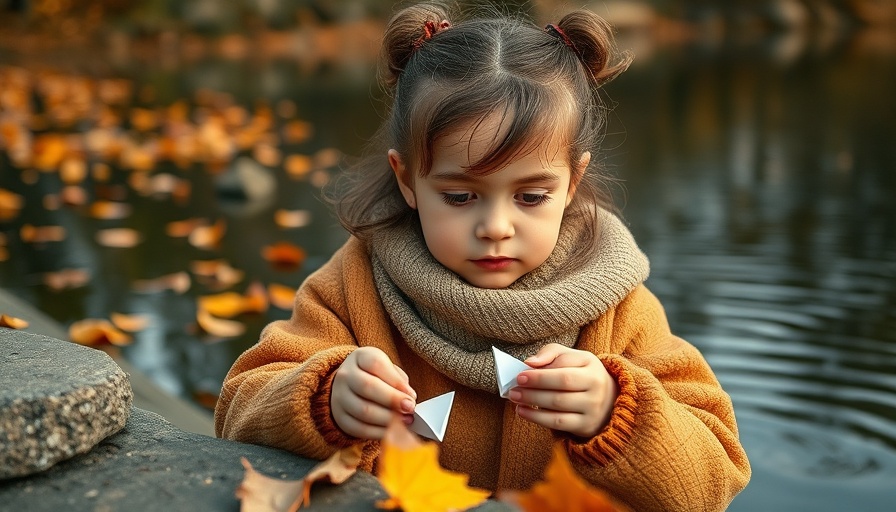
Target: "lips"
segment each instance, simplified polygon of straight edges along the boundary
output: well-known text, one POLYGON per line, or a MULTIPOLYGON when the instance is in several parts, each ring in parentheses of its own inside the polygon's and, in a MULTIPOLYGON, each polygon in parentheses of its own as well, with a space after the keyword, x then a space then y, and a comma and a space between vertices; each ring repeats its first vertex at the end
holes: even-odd
POLYGON ((515 260, 514 258, 502 257, 489 257, 472 260, 472 262, 482 269, 493 271, 497 271, 505 269, 512 264, 515 260))

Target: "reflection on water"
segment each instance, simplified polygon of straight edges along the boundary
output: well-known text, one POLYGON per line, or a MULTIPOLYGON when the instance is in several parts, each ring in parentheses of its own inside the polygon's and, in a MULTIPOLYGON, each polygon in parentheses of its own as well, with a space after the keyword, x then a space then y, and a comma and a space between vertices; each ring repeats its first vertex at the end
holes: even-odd
MULTIPOLYGON (((624 214, 653 265, 649 284, 665 303, 672 328, 701 349, 735 402, 742 437, 754 467, 754 481, 734 503, 731 510, 890 510, 896 478, 896 207, 895 84, 896 56, 892 45, 861 35, 844 40, 782 39, 656 50, 607 88, 616 105, 606 143, 606 164, 624 183, 624 214)), ((128 193, 135 214, 120 222, 93 220, 74 207, 47 211, 40 200, 63 186, 56 175, 42 174, 34 185, 25 184, 6 156, 0 156, 0 186, 27 197, 21 216, 0 224, 12 257, 0 265, 0 283, 66 324, 84 317, 106 318, 113 311, 151 314, 153 322, 123 354, 167 389, 186 396, 215 391, 234 358, 254 341, 264 323, 289 315, 284 309, 245 318, 248 334, 231 341, 204 340, 192 334, 197 296, 210 291, 196 283, 187 294, 135 292, 133 282, 187 269, 193 260, 222 257, 255 280, 297 285, 341 244, 345 237, 317 198, 317 187, 276 170, 276 190, 266 203, 254 204, 220 195, 218 179, 196 167, 185 171, 165 162, 152 172, 178 175, 192 182, 192 201, 182 205, 165 198, 128 193), (165 223, 190 217, 226 218, 229 228, 220 248, 209 252, 164 235, 165 223), (259 257, 260 247, 284 239, 304 247, 310 255, 302 268, 288 273, 273 269, 259 257), (144 243, 133 249, 106 249, 93 242, 96 229, 115 225, 134 227, 144 234, 144 243), (93 276, 87 286, 54 292, 40 282, 43 272, 84 267, 93 276), (70 235, 62 243, 26 244, 18 240, 22 224, 65 226, 70 235), (275 208, 310 210, 311 225, 286 231, 271 222, 275 208)), ((314 128, 313 138, 288 150, 308 154, 332 146, 354 156, 378 123, 377 103, 370 100, 370 62, 310 72, 288 58, 252 62, 211 56, 182 67, 139 65, 117 70, 141 84, 154 84, 155 101, 164 104, 204 87, 230 93, 237 103, 249 106, 257 98, 292 100, 314 128)))
POLYGON ((896 197, 896 101, 888 91, 896 79, 895 55, 862 49, 858 40, 833 46, 821 55, 805 52, 781 62, 773 46, 733 47, 706 56, 683 51, 634 69, 611 85, 619 131, 625 131, 609 162, 626 184, 626 216, 653 266, 649 284, 662 298, 674 329, 701 349, 735 402, 742 437, 754 467, 754 481, 732 506, 731 510, 890 510, 896 491, 896 208, 891 198, 896 197))

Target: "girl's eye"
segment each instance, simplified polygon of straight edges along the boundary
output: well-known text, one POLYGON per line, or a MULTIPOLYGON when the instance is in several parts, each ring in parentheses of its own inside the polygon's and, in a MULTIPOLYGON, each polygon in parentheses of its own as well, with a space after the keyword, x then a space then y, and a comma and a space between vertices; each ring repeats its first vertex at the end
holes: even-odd
POLYGON ((472 194, 468 193, 449 193, 445 192, 447 193, 442 193, 442 198, 445 203, 452 206, 458 206, 466 204, 472 200, 472 194))
POLYGON ((516 195, 516 200, 526 206, 537 206, 545 203, 549 201, 550 197, 546 194, 538 193, 521 193, 516 195))

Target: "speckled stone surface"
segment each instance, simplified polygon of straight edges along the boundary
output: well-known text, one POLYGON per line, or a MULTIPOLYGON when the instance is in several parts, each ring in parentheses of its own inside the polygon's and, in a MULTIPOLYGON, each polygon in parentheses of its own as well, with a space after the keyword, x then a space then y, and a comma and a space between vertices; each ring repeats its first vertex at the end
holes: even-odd
POLYGON ((133 394, 127 376, 109 356, 100 351, 53 338, 8 329, 0 327, 0 479, 27 475, 43 471, 59 462, 87 452, 101 441, 124 427, 131 409, 133 394))

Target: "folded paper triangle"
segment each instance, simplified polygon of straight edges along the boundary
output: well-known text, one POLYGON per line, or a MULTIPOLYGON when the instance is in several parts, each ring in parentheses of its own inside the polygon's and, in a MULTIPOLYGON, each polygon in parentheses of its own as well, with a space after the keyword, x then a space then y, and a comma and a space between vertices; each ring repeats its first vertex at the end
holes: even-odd
POLYGON ((409 429, 422 436, 441 442, 444 436, 454 398, 455 392, 452 391, 417 404, 414 413, 414 420, 409 429))
POLYGON ((519 360, 493 346, 493 352, 495 360, 495 366, 500 396, 506 399, 508 393, 511 388, 515 387, 517 374, 525 370, 532 368, 519 360))

